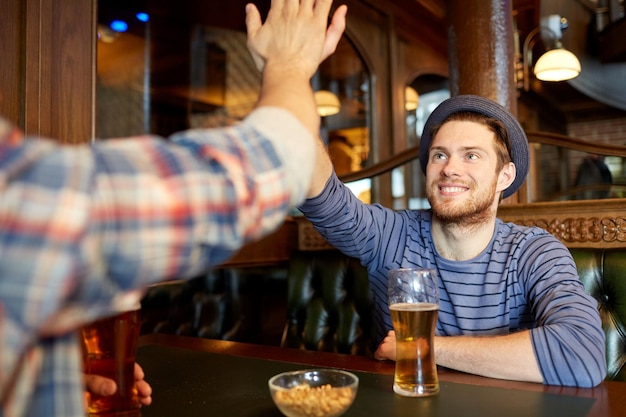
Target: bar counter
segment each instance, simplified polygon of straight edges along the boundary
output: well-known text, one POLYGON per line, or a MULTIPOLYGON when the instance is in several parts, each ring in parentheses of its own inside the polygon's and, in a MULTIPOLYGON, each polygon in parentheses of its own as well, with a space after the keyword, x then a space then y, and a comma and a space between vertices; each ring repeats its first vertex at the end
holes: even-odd
POLYGON ((267 382, 272 375, 291 370, 326 367, 345 369, 359 376, 359 389, 355 401, 345 416, 447 416, 568 417, 620 417, 626 415, 626 383, 607 381, 592 389, 565 387, 492 379, 440 369, 439 376, 441 389, 439 395, 427 398, 403 398, 392 392, 394 362, 382 362, 361 356, 299 350, 269 346, 159 334, 141 335, 137 359, 146 372, 146 378, 153 386, 153 404, 142 409, 142 417, 251 416, 282 416, 270 398, 267 382))

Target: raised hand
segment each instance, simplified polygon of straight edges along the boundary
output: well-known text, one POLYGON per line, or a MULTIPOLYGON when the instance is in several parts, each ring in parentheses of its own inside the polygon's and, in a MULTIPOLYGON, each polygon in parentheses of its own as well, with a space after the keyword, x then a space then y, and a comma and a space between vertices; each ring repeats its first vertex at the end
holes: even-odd
POLYGON ((254 4, 246 4, 246 23, 248 34, 248 47, 258 68, 262 71, 268 62, 284 65, 304 71, 308 78, 312 77, 320 63, 334 52, 344 30, 347 6, 343 5, 336 9, 329 27, 327 23, 332 0, 274 0, 264 25, 262 24, 260 13, 254 4))

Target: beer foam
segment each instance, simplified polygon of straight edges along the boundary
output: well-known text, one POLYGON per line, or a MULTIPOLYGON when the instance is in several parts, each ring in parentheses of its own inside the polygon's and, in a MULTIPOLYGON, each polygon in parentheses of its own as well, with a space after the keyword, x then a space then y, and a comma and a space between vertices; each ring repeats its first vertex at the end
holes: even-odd
POLYGON ((438 310, 438 305, 434 303, 394 303, 388 308, 398 311, 427 311, 438 310))

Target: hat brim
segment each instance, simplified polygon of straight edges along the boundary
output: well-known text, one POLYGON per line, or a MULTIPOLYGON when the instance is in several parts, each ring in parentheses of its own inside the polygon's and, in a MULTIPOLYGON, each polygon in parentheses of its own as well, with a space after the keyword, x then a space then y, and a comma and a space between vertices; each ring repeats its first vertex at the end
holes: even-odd
POLYGON ((526 178, 529 168, 529 147, 526 135, 516 118, 504 107, 497 103, 482 96, 470 95, 460 95, 451 97, 444 101, 434 110, 426 121, 420 141, 420 162, 422 170, 426 172, 429 151, 432 138, 430 133, 433 127, 441 125, 450 115, 461 112, 474 112, 496 119, 503 123, 509 134, 511 157, 516 169, 516 176, 511 185, 503 191, 503 198, 509 197, 519 189, 526 178))

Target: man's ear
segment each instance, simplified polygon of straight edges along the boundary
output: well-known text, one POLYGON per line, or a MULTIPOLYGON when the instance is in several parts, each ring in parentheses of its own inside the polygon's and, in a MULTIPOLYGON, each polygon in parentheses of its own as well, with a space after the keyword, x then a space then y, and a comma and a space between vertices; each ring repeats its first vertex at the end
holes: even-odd
POLYGON ((498 176, 498 184, 497 191, 502 192, 512 184, 515 179, 516 175, 516 168, 513 162, 509 162, 502 168, 498 176))

